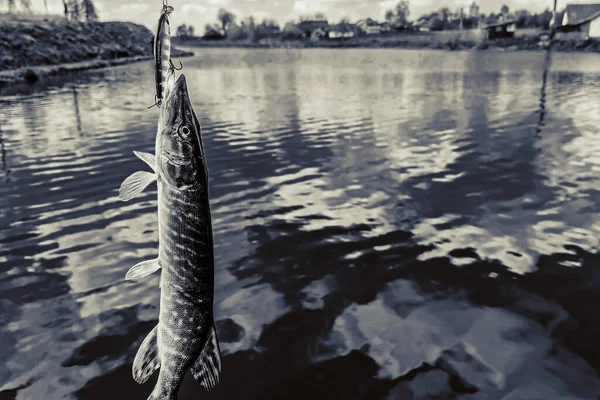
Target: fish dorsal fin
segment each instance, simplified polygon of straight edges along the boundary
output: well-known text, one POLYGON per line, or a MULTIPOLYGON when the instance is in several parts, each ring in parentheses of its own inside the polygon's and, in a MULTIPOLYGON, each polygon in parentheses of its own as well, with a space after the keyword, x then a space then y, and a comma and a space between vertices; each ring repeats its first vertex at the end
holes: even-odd
POLYGON ((148 165, 152 170, 156 172, 156 167, 155 162, 156 164, 156 159, 154 155, 146 152, 142 152, 134 151, 134 154, 148 165))
POLYGON ((141 262, 133 266, 127 273, 124 280, 135 280, 143 278, 153 273, 162 267, 158 263, 158 258, 141 262))
POLYGON ((219 345, 215 327, 213 321, 213 326, 211 330, 206 344, 201 354, 191 367, 191 371, 195 379, 199 381, 202 387, 207 391, 212 390, 218 383, 221 370, 221 362, 219 345))
POLYGON ((156 369, 160 367, 160 362, 158 356, 157 336, 158 326, 155 326, 142 343, 135 357, 132 369, 133 378, 137 382, 141 384, 145 382, 153 373, 156 369))
POLYGON ((149 184, 157 180, 157 175, 147 172, 142 171, 138 171, 129 176, 125 180, 121 185, 119 192, 119 197, 122 201, 126 201, 130 200, 141 193, 149 184))

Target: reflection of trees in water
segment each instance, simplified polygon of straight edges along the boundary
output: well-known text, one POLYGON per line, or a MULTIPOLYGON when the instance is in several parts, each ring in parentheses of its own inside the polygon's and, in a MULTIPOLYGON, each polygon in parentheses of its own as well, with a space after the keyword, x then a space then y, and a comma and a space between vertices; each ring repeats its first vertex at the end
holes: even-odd
POLYGON ((548 73, 550 68, 551 62, 551 50, 547 49, 545 53, 544 68, 542 78, 542 86, 540 92, 540 102, 539 117, 535 134, 536 138, 540 138, 542 130, 544 126, 544 119, 546 115, 546 89, 548 73))
POLYGON ((8 169, 7 158, 7 152, 5 146, 3 135, 3 131, 0 125, 0 157, 2 165, 2 170, 5 176, 8 176, 10 173, 10 169, 8 169))
POLYGON ((73 86, 72 89, 73 98, 74 106, 74 110, 76 119, 76 123, 77 131, 79 134, 79 136, 83 136, 82 126, 78 98, 78 94, 77 90, 75 86, 73 86))

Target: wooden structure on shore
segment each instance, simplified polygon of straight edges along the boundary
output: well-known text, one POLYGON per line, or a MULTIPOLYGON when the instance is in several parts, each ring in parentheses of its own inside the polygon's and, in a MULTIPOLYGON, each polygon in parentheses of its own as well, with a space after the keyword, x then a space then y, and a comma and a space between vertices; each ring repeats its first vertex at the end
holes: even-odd
POLYGON ((485 32, 484 36, 485 40, 492 40, 506 38, 513 38, 515 34, 516 28, 516 21, 507 21, 501 22, 495 24, 491 24, 484 27, 485 32))
POLYGON ((565 10, 561 23, 555 29, 557 39, 570 40, 568 39, 585 40, 592 38, 600 38, 600 4, 568 4, 565 10))

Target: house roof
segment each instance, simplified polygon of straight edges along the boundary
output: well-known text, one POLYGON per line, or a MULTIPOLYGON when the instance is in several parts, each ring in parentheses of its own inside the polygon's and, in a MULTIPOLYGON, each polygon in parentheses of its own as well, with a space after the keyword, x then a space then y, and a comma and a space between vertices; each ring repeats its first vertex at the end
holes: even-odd
POLYGON ((600 10, 600 4, 568 4, 565 10, 565 14, 567 17, 568 25, 578 25, 586 22, 599 16, 600 10))
POLYGON ((509 20, 511 21, 507 21, 491 24, 488 25, 484 28, 492 28, 501 26, 505 26, 513 24, 516 24, 517 21, 515 20, 509 20))
POLYGON ((330 31, 340 32, 344 33, 345 32, 352 32, 357 28, 356 25, 349 23, 344 22, 331 26, 330 31))
POLYGON ((357 22, 357 25, 362 26, 360 25, 371 26, 376 26, 380 25, 378 22, 370 18, 366 18, 368 19, 362 20, 357 22))

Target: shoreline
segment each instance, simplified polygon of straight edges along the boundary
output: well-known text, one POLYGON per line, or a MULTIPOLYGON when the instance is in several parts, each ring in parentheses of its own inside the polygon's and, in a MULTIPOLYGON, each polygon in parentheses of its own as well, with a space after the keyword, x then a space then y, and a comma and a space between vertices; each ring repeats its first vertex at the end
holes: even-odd
MULTIPOLYGON (((15 84, 33 84, 46 78, 64 75, 75 72, 79 72, 106 68, 124 65, 138 62, 152 60, 154 56, 135 56, 131 57, 126 57, 111 59, 97 59, 68 63, 22 67, 17 69, 0 70, 0 87, 15 84)), ((178 50, 174 54, 175 57, 182 58, 194 56, 193 52, 178 50)))
MULTIPOLYGON (((269 49, 277 48, 290 49, 308 49, 312 48, 329 49, 393 49, 426 50, 467 51, 506 52, 535 52, 546 51, 547 47, 539 43, 536 37, 523 37, 511 39, 501 39, 494 41, 481 41, 457 39, 451 37, 446 40, 438 40, 434 38, 430 40, 415 40, 408 35, 405 36, 373 38, 361 38, 342 40, 322 40, 318 41, 300 40, 265 40, 260 42, 220 40, 205 40, 198 38, 183 40, 176 38, 173 42, 181 47, 186 47, 190 49, 199 48, 236 48, 269 49)), ((600 53, 600 41, 596 40, 578 41, 555 41, 550 44, 552 52, 569 53, 600 53)))
MULTIPOLYGON (((31 84, 55 77, 75 72, 106 68, 153 59, 153 33, 147 28, 136 23, 115 21, 103 22, 92 22, 70 21, 58 16, 10 16, 0 13, 0 79, 0 87, 16 84, 31 84)), ((180 50, 173 46, 171 52, 176 57, 190 56, 194 54, 180 50)))

